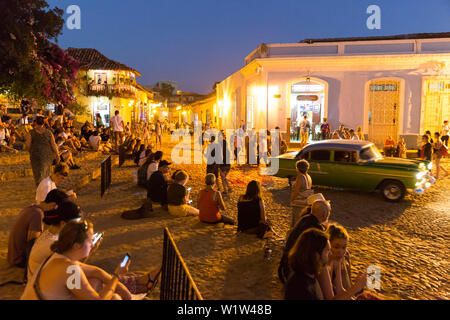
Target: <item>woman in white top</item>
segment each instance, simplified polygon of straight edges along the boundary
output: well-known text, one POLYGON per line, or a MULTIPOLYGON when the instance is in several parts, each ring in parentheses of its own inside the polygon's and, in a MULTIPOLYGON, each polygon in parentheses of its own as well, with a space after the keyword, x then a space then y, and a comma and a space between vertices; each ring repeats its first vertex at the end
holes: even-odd
POLYGON ((100 268, 80 262, 87 257, 93 247, 93 226, 85 221, 79 222, 70 222, 65 225, 60 232, 58 241, 52 244, 51 248, 54 253, 38 268, 31 279, 28 283, 20 300, 120 300, 122 299, 131 300, 131 295, 127 288, 119 282, 118 276, 125 272, 125 268, 118 267, 112 276, 100 268))
POLYGON ((297 177, 293 187, 291 195, 291 206, 293 207, 292 216, 292 222, 291 226, 293 227, 296 223, 299 217, 300 213, 307 204, 307 198, 314 193, 312 189, 312 180, 308 173, 309 167, 309 163, 305 160, 300 160, 296 163, 297 177))

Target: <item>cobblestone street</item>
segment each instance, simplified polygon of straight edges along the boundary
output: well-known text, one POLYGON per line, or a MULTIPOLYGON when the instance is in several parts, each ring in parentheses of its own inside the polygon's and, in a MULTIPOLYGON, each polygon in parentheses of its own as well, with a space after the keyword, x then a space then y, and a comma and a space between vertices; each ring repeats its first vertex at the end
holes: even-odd
MULTIPOLYGON (((206 225, 193 218, 172 218, 159 208, 155 208, 154 217, 137 221, 122 220, 119 215, 122 211, 139 207, 145 196, 145 190, 136 187, 133 182, 133 170, 138 169, 128 160, 122 168, 113 165, 112 187, 102 199, 99 195, 99 179, 78 190, 79 205, 94 223, 95 229, 106 232, 101 246, 89 262, 112 272, 125 253, 129 252, 132 258, 131 271, 146 271, 162 261, 163 227, 168 226, 204 299, 283 299, 283 291, 276 272, 284 243, 282 239, 268 241, 273 250, 272 259, 268 260, 263 259, 265 242, 250 235, 238 234, 235 227, 206 225)), ((338 222, 347 228, 350 234, 349 249, 352 259, 352 276, 372 264, 381 268, 381 293, 400 299, 449 299, 450 287, 449 265, 450 215, 448 200, 450 188, 450 177, 440 180, 423 195, 407 195, 403 201, 393 204, 384 201, 380 194, 374 194, 315 188, 315 192, 321 192, 330 200, 333 208, 330 220, 338 222)), ((264 188, 263 195, 268 217, 273 224, 276 234, 281 238, 285 237, 290 224, 289 188, 286 179, 259 177, 256 167, 246 166, 233 166, 229 177, 233 184, 233 193, 225 198, 227 208, 225 214, 236 219, 238 195, 244 193, 246 184, 253 179, 261 180, 264 188)), ((0 198, 0 259, 6 259, 9 230, 21 209, 32 202, 34 198, 33 177, 19 177, 2 183, 0 198)), ((192 198, 195 206, 198 192, 202 188, 206 165, 173 165, 172 169, 184 168, 189 174, 192 198)), ((23 289, 22 285, 7 285, 0 288, 0 299, 18 299, 23 289)), ((170 159, 170 148, 163 148, 165 159, 170 159)), ((450 164, 447 159, 443 164, 448 168, 450 164)))

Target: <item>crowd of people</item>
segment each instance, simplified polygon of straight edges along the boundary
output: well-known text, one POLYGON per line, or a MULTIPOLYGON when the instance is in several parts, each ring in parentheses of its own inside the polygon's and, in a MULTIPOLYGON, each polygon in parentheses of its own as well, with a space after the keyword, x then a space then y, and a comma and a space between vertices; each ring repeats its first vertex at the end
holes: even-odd
POLYGON ((309 163, 305 160, 301 160, 296 163, 297 173, 297 178, 291 193, 292 221, 291 229, 288 234, 278 270, 278 275, 285 288, 285 300, 317 300, 382 299, 382 296, 364 290, 367 283, 368 274, 364 271, 357 275, 352 283, 350 254, 347 250, 349 236, 344 227, 336 223, 329 222, 332 210, 330 201, 326 200, 322 194, 315 194, 311 188, 312 180, 308 173, 309 163))
MULTIPOLYGON (((0 129, 7 127, 8 137, 17 136, 18 129, 8 130, 16 126, 22 128, 24 148, 29 151, 36 188, 36 203, 21 211, 10 233, 8 248, 8 260, 11 265, 23 268, 26 287, 21 299, 74 299, 129 300, 133 294, 146 292, 155 285, 161 268, 140 276, 128 272, 131 260, 118 266, 112 274, 87 262, 99 247, 101 241, 77 204, 77 195, 71 190, 67 191, 57 188, 68 176, 71 169, 79 169, 72 156, 85 150, 119 154, 119 166, 131 159, 137 167, 137 183, 147 191, 145 202, 139 209, 123 212, 123 219, 152 218, 153 206, 158 205, 169 215, 175 217, 194 216, 207 225, 223 223, 234 226, 238 232, 255 235, 262 240, 273 236, 271 224, 267 216, 260 181, 251 180, 237 202, 237 222, 223 213, 227 209, 226 196, 233 192, 227 176, 232 168, 226 157, 233 152, 237 157, 243 149, 250 164, 250 153, 257 155, 259 161, 268 164, 271 142, 270 132, 264 140, 257 136, 257 143, 254 147, 248 139, 234 139, 235 143, 229 151, 224 131, 222 145, 213 135, 203 150, 208 159, 203 187, 198 194, 194 205, 187 171, 171 169, 172 163, 165 159, 162 150, 162 134, 177 129, 176 124, 157 121, 153 123, 140 122, 132 127, 124 122, 118 110, 110 120, 110 127, 106 127, 98 114, 94 123, 86 122, 79 131, 74 130, 74 115, 58 103, 55 113, 39 111, 31 118, 26 114, 32 109, 24 102, 22 118, 15 124, 6 118, 2 118, 0 129), (70 267, 80 275, 80 286, 73 288, 67 285, 70 267)), ((343 226, 329 222, 332 211, 330 202, 321 194, 315 194, 312 188, 313 181, 308 173, 309 163, 304 159, 296 163, 297 176, 291 194, 292 222, 278 270, 278 275, 285 288, 285 299, 292 300, 380 299, 379 295, 364 292, 368 276, 365 271, 352 279, 350 255, 347 248, 350 237, 343 226)), ((431 160, 431 153, 435 155, 437 177, 440 169, 448 174, 439 162, 448 143, 448 122, 445 122, 442 133, 436 132, 433 140, 429 131, 422 137, 421 156, 431 160)), ((355 130, 342 127, 332 133, 325 118, 321 127, 322 139, 340 139, 365 140, 360 126, 355 130)), ((392 137, 387 137, 385 151, 402 157, 407 151, 402 139, 396 148, 392 137)), ((280 153, 287 152, 287 143, 279 134, 280 153)), ((303 142, 307 143, 309 136, 302 129, 298 132, 303 142)), ((14 149, 4 133, 6 146, 1 144, 7 150, 14 149)), ((242 122, 238 132, 245 133, 245 126, 242 122)))

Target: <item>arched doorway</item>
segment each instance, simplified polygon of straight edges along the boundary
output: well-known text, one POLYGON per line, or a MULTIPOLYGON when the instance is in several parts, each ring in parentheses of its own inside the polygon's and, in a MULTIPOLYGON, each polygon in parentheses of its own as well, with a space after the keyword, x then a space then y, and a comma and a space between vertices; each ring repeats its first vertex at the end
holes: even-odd
POLYGON ((424 79, 423 88, 423 104, 422 113, 421 134, 428 130, 433 134, 436 132, 441 132, 443 121, 450 120, 450 78, 430 78, 424 79))
POLYGON ((318 140, 319 137, 318 132, 321 123, 325 115, 326 85, 314 79, 307 78, 291 85, 290 92, 290 126, 289 130, 290 134, 290 143, 300 143, 300 138, 299 127, 304 115, 306 115, 311 125, 310 140, 318 140))
POLYGON ((399 131, 399 120, 401 101, 401 80, 391 79, 380 79, 378 80, 373 80, 369 82, 368 93, 368 136, 369 140, 379 146, 383 145, 387 137, 390 136, 396 141, 398 141, 399 131))

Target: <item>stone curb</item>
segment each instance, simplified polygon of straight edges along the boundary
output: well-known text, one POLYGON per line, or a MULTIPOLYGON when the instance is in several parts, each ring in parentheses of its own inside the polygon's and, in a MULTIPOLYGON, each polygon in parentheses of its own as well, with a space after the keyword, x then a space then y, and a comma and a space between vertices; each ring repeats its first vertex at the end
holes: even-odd
MULTIPOLYGON (((0 182, 4 182, 8 180, 11 180, 23 177, 26 177, 33 176, 32 170, 31 168, 28 168, 24 169, 18 169, 14 170, 14 169, 10 170, 7 172, 0 173, 0 182)), ((88 152, 75 157, 76 160, 81 161, 88 160, 92 160, 99 157, 100 153, 96 152, 88 152)), ((27 154, 23 160, 27 160, 29 163, 29 157, 27 154)), ((0 160, 0 165, 9 165, 6 163, 2 163, 0 160)), ((13 164, 17 164, 17 161, 16 163, 13 164)), ((21 157, 23 156, 22 154, 21 157)))
MULTIPOLYGON (((101 176, 101 166, 93 171, 87 174, 79 180, 78 181, 73 188, 75 192, 77 192, 82 188, 90 183, 90 182, 95 180, 101 176)), ((117 166, 119 163, 119 157, 117 156, 112 156, 111 161, 111 166, 117 166)))

